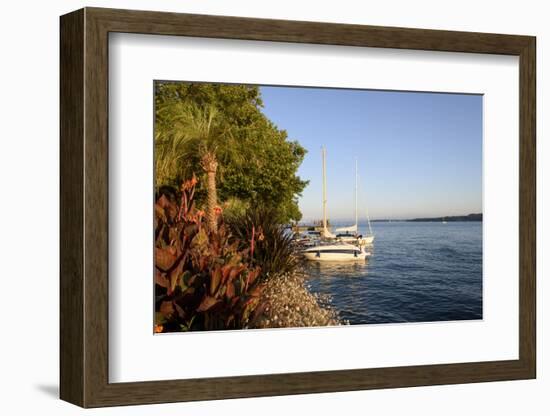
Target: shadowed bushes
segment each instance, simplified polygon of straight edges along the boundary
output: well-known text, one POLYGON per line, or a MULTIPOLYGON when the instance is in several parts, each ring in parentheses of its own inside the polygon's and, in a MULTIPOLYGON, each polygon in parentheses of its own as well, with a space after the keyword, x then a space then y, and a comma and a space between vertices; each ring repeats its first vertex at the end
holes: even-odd
POLYGON ((240 249, 251 248, 251 256, 253 264, 261 267, 261 279, 265 280, 273 276, 295 272, 301 262, 295 253, 291 235, 283 226, 276 221, 277 212, 269 208, 257 207, 248 209, 244 214, 232 215, 226 219, 234 239, 238 244, 240 249))

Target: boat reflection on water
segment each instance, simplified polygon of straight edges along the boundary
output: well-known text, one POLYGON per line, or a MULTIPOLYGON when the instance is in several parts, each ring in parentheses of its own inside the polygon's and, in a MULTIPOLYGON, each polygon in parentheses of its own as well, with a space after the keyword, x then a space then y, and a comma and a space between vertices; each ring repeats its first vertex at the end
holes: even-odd
POLYGON ((368 273, 369 273, 370 263, 374 255, 365 261, 351 262, 305 262, 306 283, 310 290, 314 293, 329 297, 331 306, 335 308, 343 322, 352 323, 368 323, 368 306, 366 302, 367 294, 365 283, 369 278, 368 273))
POLYGON ((373 253, 372 256, 362 261, 346 262, 331 261, 305 262, 304 268, 308 278, 317 279, 347 278, 364 277, 368 274, 369 263, 374 255, 373 253))

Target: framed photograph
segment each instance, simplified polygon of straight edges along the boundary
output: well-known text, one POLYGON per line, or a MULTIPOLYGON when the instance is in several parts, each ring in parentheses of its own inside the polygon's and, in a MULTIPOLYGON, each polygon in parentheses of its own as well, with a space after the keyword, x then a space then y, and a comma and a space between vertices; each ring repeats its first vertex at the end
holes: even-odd
POLYGON ((61 399, 85 407, 92 407, 526 379, 536 378, 535 287, 536 216, 535 139, 535 37, 91 8, 61 16, 61 268, 60 342, 61 399))

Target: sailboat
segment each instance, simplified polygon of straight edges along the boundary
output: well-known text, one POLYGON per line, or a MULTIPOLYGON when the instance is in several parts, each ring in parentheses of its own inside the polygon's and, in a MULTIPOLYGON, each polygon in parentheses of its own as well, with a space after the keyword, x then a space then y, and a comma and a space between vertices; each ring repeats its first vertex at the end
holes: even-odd
POLYGON ((372 254, 366 251, 364 247, 346 243, 337 243, 335 244, 321 244, 317 246, 311 247, 303 251, 303 255, 307 260, 316 261, 325 261, 338 262, 364 260, 372 254))
POLYGON ((313 247, 306 248, 302 253, 307 260, 318 261, 338 261, 336 262, 364 260, 372 254, 366 251, 363 245, 357 245, 351 244, 341 241, 335 243, 331 243, 337 237, 329 231, 327 225, 327 212, 326 205, 327 201, 326 192, 326 150, 323 146, 322 151, 323 181, 323 229, 320 234, 325 242, 313 247))
POLYGON ((327 227, 327 210, 326 206, 327 202, 326 187, 326 150, 324 146, 322 148, 322 163, 323 193, 323 229, 321 234, 324 239, 333 239, 337 237, 329 231, 327 227))
POLYGON ((358 163, 356 158, 356 163, 355 165, 356 169, 355 176, 355 224, 351 226, 338 228, 335 230, 338 234, 336 235, 336 239, 341 241, 348 242, 357 243, 361 245, 369 245, 373 244, 374 238, 374 234, 373 234, 369 216, 367 211, 367 222, 369 231, 368 235, 364 237, 358 234, 358 163))

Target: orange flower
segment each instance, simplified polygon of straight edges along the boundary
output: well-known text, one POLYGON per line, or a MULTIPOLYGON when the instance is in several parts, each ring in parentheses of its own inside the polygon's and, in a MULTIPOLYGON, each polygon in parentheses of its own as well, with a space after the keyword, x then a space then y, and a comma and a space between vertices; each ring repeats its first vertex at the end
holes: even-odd
POLYGON ((182 184, 181 189, 183 191, 191 190, 198 182, 198 180, 195 175, 192 178, 186 181, 182 184))
POLYGON ((199 218, 204 216, 205 214, 205 212, 201 210, 197 210, 197 215, 199 218))
POLYGON ((217 206, 214 209, 214 211, 216 215, 220 215, 223 211, 221 207, 217 206))
POLYGON ((163 332, 163 325, 155 325, 154 328, 154 333, 159 333, 163 332))

